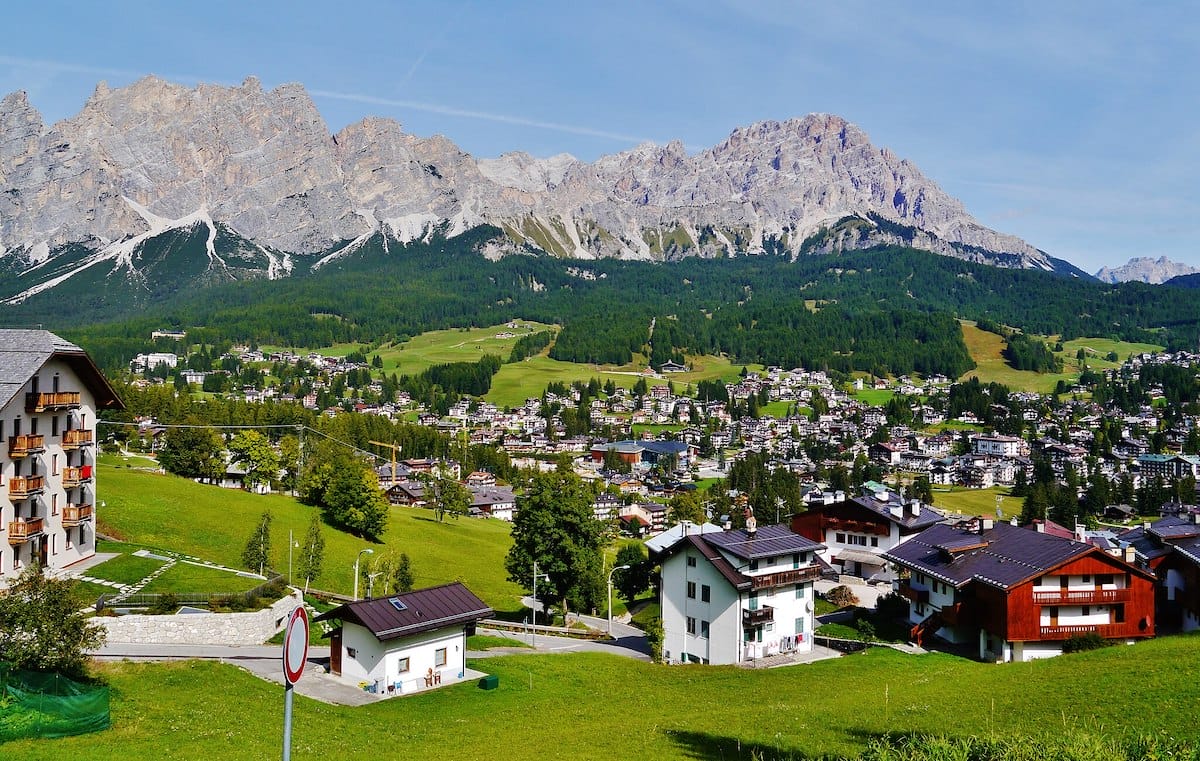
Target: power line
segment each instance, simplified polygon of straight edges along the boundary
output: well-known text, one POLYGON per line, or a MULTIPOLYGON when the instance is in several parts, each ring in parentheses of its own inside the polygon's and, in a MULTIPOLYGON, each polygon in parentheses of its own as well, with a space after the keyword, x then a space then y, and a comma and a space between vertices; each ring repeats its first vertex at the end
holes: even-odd
MULTIPOLYGON (((346 447, 354 452, 368 456, 376 460, 385 460, 381 456, 304 424, 274 424, 240 425, 194 424, 168 424, 154 423, 149 427, 167 429, 199 429, 240 430, 251 429, 255 430, 288 429, 295 430, 301 435, 305 432, 310 432, 346 447)), ((99 420, 96 425, 105 425, 121 427, 142 427, 141 423, 131 422, 99 420)))

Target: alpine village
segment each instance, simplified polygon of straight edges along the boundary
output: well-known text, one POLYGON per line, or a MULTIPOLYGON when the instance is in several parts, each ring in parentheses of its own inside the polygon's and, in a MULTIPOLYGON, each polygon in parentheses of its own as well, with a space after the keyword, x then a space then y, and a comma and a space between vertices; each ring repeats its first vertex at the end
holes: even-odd
POLYGON ((1188 716, 1200 695, 1200 283, 1190 270, 1091 274, 1014 236, 987 228, 921 170, 842 117, 824 113, 739 127, 712 147, 646 143, 592 160, 507 153, 490 160, 374 115, 333 132, 303 85, 181 84, 150 75, 115 88, 101 82, 76 114, 48 123, 21 89, 0 100, 0 731, 4 758, 274 758, 285 758, 944 759, 1198 759, 1200 734, 1188 716))

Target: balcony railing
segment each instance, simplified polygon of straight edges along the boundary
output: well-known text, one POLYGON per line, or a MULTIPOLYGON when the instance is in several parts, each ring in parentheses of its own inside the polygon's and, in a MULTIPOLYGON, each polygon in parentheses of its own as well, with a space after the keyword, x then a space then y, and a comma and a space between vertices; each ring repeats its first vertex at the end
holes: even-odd
POLYGON ((9 456, 12 458, 22 458, 28 455, 43 452, 45 448, 44 436, 40 434, 23 434, 25 435, 9 436, 9 456))
POLYGON ((93 431, 89 429, 82 428, 78 429, 72 429, 64 431, 62 437, 62 446, 64 450, 74 450, 84 446, 90 446, 93 442, 93 431))
POLYGON ((1067 639, 1073 636, 1092 633, 1098 634, 1104 638, 1112 638, 1128 636, 1129 630, 1127 624, 1077 624, 1073 625, 1040 626, 1040 634, 1043 639, 1067 639))
POLYGON ((77 391, 70 392, 26 393, 26 412, 39 412, 77 408, 81 405, 81 393, 77 391))
POLYGON ((10 522, 8 525, 8 543, 15 546, 24 543, 30 539, 43 534, 44 528, 44 522, 42 518, 31 518, 10 522))
POLYGON ((945 624, 949 626, 954 626, 958 625, 962 611, 963 604, 960 601, 944 607, 939 611, 939 614, 945 624))
POLYGON ((762 625, 773 621, 773 608, 765 605, 755 610, 743 609, 743 626, 750 627, 762 625))
POLYGON ((92 519, 94 514, 94 509, 93 505, 88 504, 86 505, 68 505, 63 509, 62 518, 62 525, 65 527, 76 527, 83 523, 92 519))
POLYGON ((1114 589, 1110 590, 1096 589, 1094 590, 1067 590, 1033 591, 1033 602, 1042 605, 1101 604, 1108 603, 1129 602, 1131 598, 1131 589, 1114 589))
POLYGON ((909 582, 903 582, 898 586, 897 591, 901 596, 918 603, 929 603, 929 590, 925 589, 919 589, 912 587, 909 582))
POLYGON ((62 484, 64 488, 74 488, 91 480, 92 474, 92 466, 82 466, 80 467, 68 467, 63 469, 62 474, 62 484))
POLYGON ((9 478, 9 499, 24 499, 42 492, 45 485, 43 476, 38 475, 24 477, 16 476, 9 478))
POLYGON ((822 573, 820 567, 815 565, 805 566, 805 567, 756 576, 752 576, 752 589, 757 590, 801 583, 818 579, 822 573))

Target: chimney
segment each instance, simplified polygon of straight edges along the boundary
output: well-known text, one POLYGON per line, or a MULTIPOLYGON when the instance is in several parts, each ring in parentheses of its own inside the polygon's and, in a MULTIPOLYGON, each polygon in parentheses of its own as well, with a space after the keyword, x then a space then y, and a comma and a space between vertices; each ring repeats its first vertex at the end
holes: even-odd
POLYGON ((1034 523, 1035 528, 1038 533, 1045 533, 1045 526, 1044 522, 1039 520, 1035 520, 1034 523))
POLYGON ((1016 527, 1019 525, 1017 516, 1013 516, 1010 520, 1009 522, 1012 526, 1016 527))
POLYGON ((989 518, 982 518, 980 522, 980 529, 981 533, 993 529, 993 520, 989 518))
POLYGON ((1149 531, 1151 527, 1151 522, 1149 521, 1144 521, 1142 525, 1143 530, 1145 531, 1149 531))
POLYGON ((1082 524, 1076 523, 1075 526, 1075 541, 1082 543, 1087 543, 1086 530, 1086 526, 1082 524))
POLYGON ((1200 525, 1200 512, 1197 512, 1192 514, 1192 516, 1194 524, 1200 525))
POLYGON ((919 499, 914 498, 908 501, 909 515, 912 517, 917 517, 920 513, 920 509, 921 503, 919 499))
POLYGON ((1134 564, 1136 559, 1136 550, 1132 544, 1127 544, 1124 549, 1124 561, 1129 564, 1134 564))

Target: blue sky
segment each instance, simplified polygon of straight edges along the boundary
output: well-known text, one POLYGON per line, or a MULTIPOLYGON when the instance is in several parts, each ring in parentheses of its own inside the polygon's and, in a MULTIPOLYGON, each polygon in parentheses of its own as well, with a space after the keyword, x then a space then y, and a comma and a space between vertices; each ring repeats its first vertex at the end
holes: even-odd
POLYGON ((1193 225, 1200 216, 1200 86, 1200 25, 1194 3, 1024 2, 707 2, 700 0, 584 3, 477 0, 465 2, 143 2, 67 3, 42 1, 7 8, 5 44, 0 49, 0 93, 23 89, 49 122, 75 114, 101 78, 118 87, 150 72, 175 81, 236 84, 253 73, 268 87, 294 80, 306 85, 333 132, 367 115, 393 116, 418 135, 444 134, 478 157, 520 149, 542 157, 566 151, 586 160, 645 141, 680 140, 692 150, 713 145, 739 125, 818 112, 836 113, 858 124, 876 143, 912 160, 988 226, 1017 236, 1090 272, 1138 256, 1162 256, 1200 266, 1193 225))

